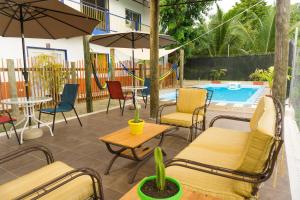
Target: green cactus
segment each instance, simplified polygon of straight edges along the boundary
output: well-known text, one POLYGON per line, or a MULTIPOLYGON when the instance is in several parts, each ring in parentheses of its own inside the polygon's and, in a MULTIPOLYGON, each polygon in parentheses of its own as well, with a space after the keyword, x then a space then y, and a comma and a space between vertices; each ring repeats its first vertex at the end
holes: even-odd
POLYGON ((140 106, 137 105, 135 110, 134 117, 134 123, 138 123, 141 122, 140 117, 140 106))
POLYGON ((165 174, 165 166, 163 160, 163 156, 162 151, 160 147, 156 147, 154 151, 154 155, 156 167, 156 182, 157 188, 161 191, 163 191, 165 188, 165 183, 166 179, 165 174))

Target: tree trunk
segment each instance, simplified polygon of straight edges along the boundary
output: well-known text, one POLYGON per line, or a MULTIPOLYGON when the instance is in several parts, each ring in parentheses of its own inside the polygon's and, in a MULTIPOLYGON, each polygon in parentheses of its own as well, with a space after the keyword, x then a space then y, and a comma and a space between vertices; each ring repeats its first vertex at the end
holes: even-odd
POLYGON ((284 105, 286 97, 287 84, 288 66, 289 43, 289 21, 290 13, 289 15, 290 5, 290 0, 277 0, 276 7, 276 15, 275 46, 275 50, 274 73, 274 80, 272 90, 273 96, 279 99, 282 104, 284 105))
POLYGON ((93 105, 92 94, 91 77, 91 72, 92 74, 91 67, 91 61, 90 52, 89 37, 87 36, 83 36, 84 57, 85 75, 86 93, 86 108, 88 113, 93 112, 93 105))
POLYGON ((158 24, 159 20, 159 0, 151 0, 150 3, 150 70, 151 78, 150 107, 150 117, 154 119, 156 116, 158 110, 159 104, 159 72, 158 68, 159 52, 158 53, 159 45, 159 28, 158 24))

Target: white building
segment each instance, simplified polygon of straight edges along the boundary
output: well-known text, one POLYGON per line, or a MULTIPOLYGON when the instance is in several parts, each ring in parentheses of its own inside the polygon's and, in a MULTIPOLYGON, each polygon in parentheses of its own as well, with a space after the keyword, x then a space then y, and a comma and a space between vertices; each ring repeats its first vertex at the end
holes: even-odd
MULTIPOLYGON (((60 0, 65 4, 90 16, 98 19, 100 23, 94 31, 93 34, 98 34, 110 32, 119 32, 132 30, 132 29, 144 31, 149 31, 149 1, 145 0, 60 0)), ((25 40, 28 57, 33 57, 39 54, 50 54, 59 57, 68 61, 74 61, 83 60, 84 56, 83 49, 83 41, 82 37, 77 37, 75 38, 51 40, 53 39, 30 39, 28 38, 25 40)), ((0 37, 0 59, 21 59, 22 57, 21 38, 14 38, 0 37)), ((96 53, 109 53, 109 49, 91 44, 92 51, 96 53)))

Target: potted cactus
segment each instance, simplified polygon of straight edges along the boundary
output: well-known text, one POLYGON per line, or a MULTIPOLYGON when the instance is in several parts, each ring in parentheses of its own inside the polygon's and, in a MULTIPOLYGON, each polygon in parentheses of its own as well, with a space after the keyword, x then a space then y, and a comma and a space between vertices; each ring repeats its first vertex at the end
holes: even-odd
POLYGON ((156 167, 156 176, 152 176, 144 178, 139 184, 138 187, 138 196, 139 196, 141 200, 178 200, 181 198, 182 194, 182 188, 180 184, 176 179, 169 177, 168 178, 165 174, 165 167, 163 161, 163 157, 162 153, 161 148, 157 147, 154 151, 154 155, 156 167))
POLYGON ((143 132, 144 124, 144 120, 140 119, 140 111, 141 107, 138 103, 136 106, 134 117, 135 118, 128 121, 128 122, 131 132, 131 134, 136 135, 142 134, 143 132))

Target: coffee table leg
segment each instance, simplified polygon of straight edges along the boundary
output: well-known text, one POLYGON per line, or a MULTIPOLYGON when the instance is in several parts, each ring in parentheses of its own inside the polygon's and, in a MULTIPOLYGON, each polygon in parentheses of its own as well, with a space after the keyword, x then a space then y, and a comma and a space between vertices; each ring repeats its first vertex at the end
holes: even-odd
POLYGON ((130 173, 128 183, 131 184, 133 183, 138 171, 139 171, 139 169, 152 157, 151 155, 147 157, 143 160, 142 161, 138 161, 138 163, 134 170, 130 173))
POLYGON ((108 175, 111 168, 116 159, 119 157, 119 154, 116 154, 111 160, 107 168, 104 173, 104 175, 108 175))

